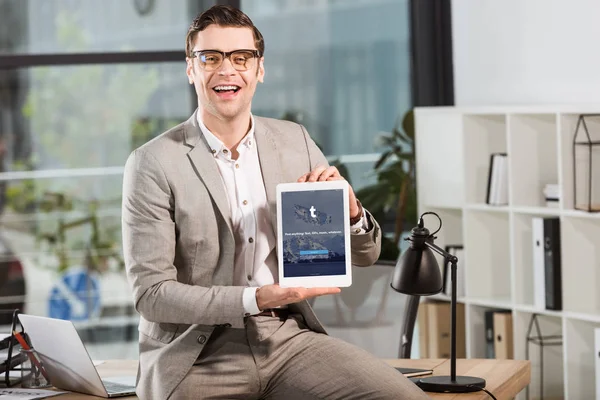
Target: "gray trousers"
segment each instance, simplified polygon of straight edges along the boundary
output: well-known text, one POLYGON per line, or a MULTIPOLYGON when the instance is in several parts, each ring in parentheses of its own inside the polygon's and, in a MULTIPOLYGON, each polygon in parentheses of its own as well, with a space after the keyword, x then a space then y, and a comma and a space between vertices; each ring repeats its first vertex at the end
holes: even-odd
POLYGON ((173 393, 170 399, 278 399, 293 400, 330 399, 358 400, 379 399, 414 400, 430 398, 410 381, 394 369, 364 350, 338 339, 308 330, 301 314, 293 314, 284 320, 268 316, 256 316, 247 318, 246 329, 217 328, 207 343, 194 366, 173 393))

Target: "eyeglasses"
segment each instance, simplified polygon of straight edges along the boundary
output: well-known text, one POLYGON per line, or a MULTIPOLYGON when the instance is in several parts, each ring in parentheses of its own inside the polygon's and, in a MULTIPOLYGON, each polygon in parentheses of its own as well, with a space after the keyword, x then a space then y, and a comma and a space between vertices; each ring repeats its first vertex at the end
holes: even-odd
POLYGON ((219 68, 222 64, 225 58, 229 58, 232 65, 237 71, 245 71, 251 68, 255 65, 255 59, 260 57, 259 50, 241 49, 228 52, 224 52, 216 50, 199 50, 191 52, 191 58, 198 58, 199 62, 201 68, 207 71, 213 71, 219 68))

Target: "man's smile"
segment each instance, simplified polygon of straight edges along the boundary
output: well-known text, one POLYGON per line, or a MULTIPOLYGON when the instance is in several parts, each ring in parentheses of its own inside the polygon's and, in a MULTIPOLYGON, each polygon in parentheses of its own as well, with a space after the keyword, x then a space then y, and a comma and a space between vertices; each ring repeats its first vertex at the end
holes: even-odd
POLYGON ((233 84, 222 84, 213 87, 212 89, 216 94, 219 99, 226 100, 232 100, 236 98, 241 89, 241 87, 237 85, 233 84))

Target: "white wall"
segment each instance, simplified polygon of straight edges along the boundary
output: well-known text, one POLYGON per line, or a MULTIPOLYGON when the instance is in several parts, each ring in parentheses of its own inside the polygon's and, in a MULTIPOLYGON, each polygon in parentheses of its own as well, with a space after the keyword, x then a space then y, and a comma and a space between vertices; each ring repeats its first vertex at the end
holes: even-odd
POLYGON ((549 104, 600 103, 600 0, 452 0, 452 17, 455 93, 456 105, 535 104, 549 104))

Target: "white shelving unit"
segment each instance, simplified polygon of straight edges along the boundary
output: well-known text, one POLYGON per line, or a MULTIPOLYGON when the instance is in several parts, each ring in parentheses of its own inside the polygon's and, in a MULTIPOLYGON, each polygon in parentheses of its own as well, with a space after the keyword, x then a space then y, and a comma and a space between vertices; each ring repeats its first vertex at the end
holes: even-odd
MULTIPOLYGON (((416 136, 417 187, 420 212, 433 211, 440 215, 443 225, 435 243, 443 248, 446 244, 464 244, 465 253, 463 262, 466 282, 466 295, 458 300, 466 305, 467 358, 485 358, 484 314, 488 309, 510 309, 513 315, 514 353, 516 359, 526 359, 526 334, 532 315, 537 314, 543 335, 562 335, 562 346, 544 346, 544 398, 594 399, 596 391, 595 374, 594 329, 600 327, 600 215, 574 210, 572 142, 578 115, 600 113, 599 106, 516 107, 442 107, 420 108, 415 109, 416 136), (563 311, 540 310, 534 306, 534 285, 532 241, 532 217, 558 216, 561 224, 562 286, 563 311), (485 203, 490 155, 495 152, 508 153, 508 174, 509 202, 508 206, 490 206, 485 203), (562 198, 557 208, 546 207, 542 189, 547 183, 558 183, 562 198)), ((539 346, 530 343, 529 349, 532 365, 531 398, 539 398, 540 376, 539 346)), ((438 295, 434 299, 448 301, 448 296, 438 295)), ((435 230, 437 222, 432 217, 429 222, 435 230)), ((599 124, 588 125, 592 129, 600 129, 600 119, 599 124)), ((518 398, 525 399, 525 394, 521 393, 518 398)))

